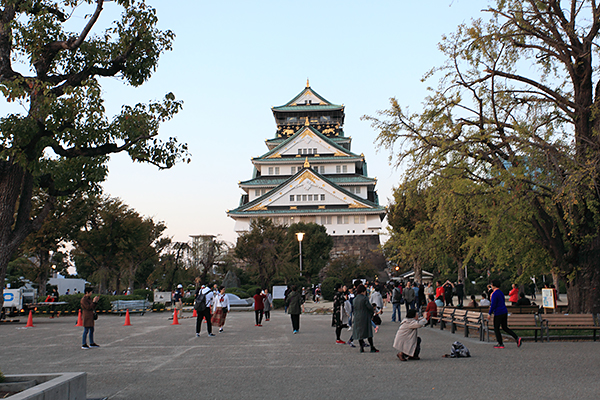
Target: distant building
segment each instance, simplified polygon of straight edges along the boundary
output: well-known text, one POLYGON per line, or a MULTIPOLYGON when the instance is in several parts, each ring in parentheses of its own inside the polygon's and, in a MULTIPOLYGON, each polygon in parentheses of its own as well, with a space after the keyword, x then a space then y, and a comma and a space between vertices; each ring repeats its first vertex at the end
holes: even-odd
POLYGON ((385 207, 380 206, 376 190, 376 179, 368 176, 365 155, 351 152, 351 138, 344 136, 344 106, 331 103, 312 90, 307 81, 307 87, 285 105, 271 108, 278 128, 274 138, 266 141, 268 152, 251 160, 254 167, 252 179, 240 182, 239 187, 244 191, 238 208, 228 211, 227 215, 236 221, 235 229, 238 234, 249 230, 252 218, 269 217, 277 224, 289 225, 298 222, 322 224, 334 239, 333 256, 344 254, 363 256, 378 247, 382 221, 386 214, 385 207))

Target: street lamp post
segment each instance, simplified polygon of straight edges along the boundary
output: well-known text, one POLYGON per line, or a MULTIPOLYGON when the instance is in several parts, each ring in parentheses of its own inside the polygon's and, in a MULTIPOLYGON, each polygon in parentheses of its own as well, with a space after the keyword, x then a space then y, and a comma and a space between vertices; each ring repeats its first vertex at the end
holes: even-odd
POLYGON ((296 234, 298 242, 299 242, 299 262, 300 272, 300 276, 302 276, 302 242, 304 234, 305 233, 299 232, 296 233, 296 234))

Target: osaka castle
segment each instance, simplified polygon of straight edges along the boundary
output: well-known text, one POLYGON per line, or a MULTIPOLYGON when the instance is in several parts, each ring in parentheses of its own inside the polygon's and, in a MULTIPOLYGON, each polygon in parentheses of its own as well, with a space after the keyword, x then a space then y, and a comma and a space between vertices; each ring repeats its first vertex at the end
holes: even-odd
POLYGON ((238 183, 243 192, 238 208, 228 211, 228 216, 235 220, 235 229, 238 234, 248 231, 252 220, 259 217, 267 217, 277 224, 289 225, 299 222, 321 224, 334 239, 333 255, 350 254, 364 257, 368 251, 376 250, 379 244, 379 235, 386 212, 385 207, 380 206, 376 190, 376 179, 368 176, 364 154, 357 154, 351 151, 351 138, 344 135, 345 106, 331 103, 312 89, 307 81, 306 87, 288 103, 271 109, 276 123, 275 137, 266 141, 266 153, 251 159, 253 166, 252 178, 238 183))

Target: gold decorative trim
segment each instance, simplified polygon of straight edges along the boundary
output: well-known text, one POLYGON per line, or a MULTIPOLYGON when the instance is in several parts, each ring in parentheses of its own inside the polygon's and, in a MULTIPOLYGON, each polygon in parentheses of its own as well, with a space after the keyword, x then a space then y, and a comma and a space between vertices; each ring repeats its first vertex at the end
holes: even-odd
POLYGON ((361 208, 369 208, 368 206, 364 205, 355 202, 351 204, 348 207, 352 209, 361 208))
POLYGON ((321 206, 323 205, 319 206, 318 205, 318 209, 325 209, 325 206, 321 206))
POLYGON ((295 206, 290 206, 290 210, 297 210, 297 207, 295 206))
POLYGON ((256 206, 251 208, 247 211, 267 211, 267 207, 259 205, 256 206))
POLYGON ((308 157, 306 157, 305 160, 303 167, 306 168, 310 168, 310 164, 308 160, 308 157))
POLYGON ((272 155, 266 158, 269 158, 267 159, 274 158, 280 158, 282 157, 280 153, 276 153, 272 155))

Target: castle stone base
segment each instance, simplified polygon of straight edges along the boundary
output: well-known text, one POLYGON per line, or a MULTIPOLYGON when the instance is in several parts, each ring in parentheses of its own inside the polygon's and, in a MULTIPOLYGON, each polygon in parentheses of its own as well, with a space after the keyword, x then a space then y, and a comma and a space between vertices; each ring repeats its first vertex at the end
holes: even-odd
POLYGON ((379 251, 380 241, 379 235, 355 235, 353 236, 333 236, 334 245, 330 253, 331 259, 334 259, 343 256, 350 256, 357 257, 363 260, 370 260, 376 268, 381 269, 385 268, 385 260, 379 251))

